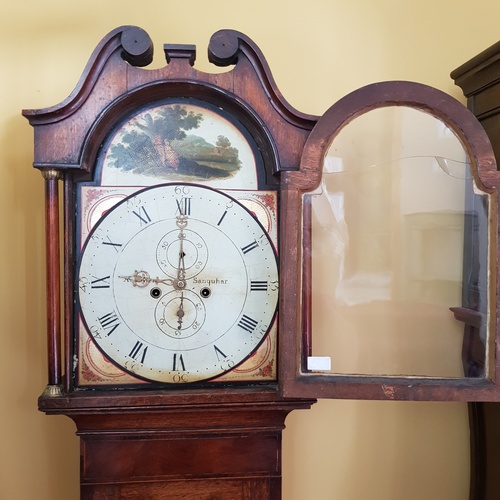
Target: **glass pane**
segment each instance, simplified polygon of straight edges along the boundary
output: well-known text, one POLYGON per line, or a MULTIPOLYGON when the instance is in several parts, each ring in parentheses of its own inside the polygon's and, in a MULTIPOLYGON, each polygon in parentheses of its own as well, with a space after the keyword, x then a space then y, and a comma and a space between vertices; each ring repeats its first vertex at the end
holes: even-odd
POLYGON ((487 313, 487 215, 488 197, 474 185, 466 152, 454 132, 434 116, 409 107, 384 107, 365 113, 343 128, 333 142, 324 160, 322 183, 316 191, 305 196, 304 203, 311 205, 312 271, 312 362, 318 357, 331 358, 331 371, 338 374, 399 375, 442 377, 485 376, 487 313))

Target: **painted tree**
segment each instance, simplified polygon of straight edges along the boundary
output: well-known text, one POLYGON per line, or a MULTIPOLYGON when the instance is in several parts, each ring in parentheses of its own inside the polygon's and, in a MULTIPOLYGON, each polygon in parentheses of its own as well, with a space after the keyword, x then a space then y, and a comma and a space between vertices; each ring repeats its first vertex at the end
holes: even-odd
POLYGON ((156 113, 146 113, 135 122, 137 128, 123 135, 121 144, 114 146, 111 151, 111 158, 114 162, 114 166, 124 169, 144 172, 148 170, 165 169, 178 169, 180 157, 172 147, 172 140, 181 140, 186 137, 186 131, 198 128, 204 116, 187 110, 185 106, 177 105, 161 107, 156 113))
POLYGON ((231 144, 230 140, 226 137, 222 135, 219 135, 215 144, 217 148, 219 153, 220 153, 225 149, 230 148, 231 144))

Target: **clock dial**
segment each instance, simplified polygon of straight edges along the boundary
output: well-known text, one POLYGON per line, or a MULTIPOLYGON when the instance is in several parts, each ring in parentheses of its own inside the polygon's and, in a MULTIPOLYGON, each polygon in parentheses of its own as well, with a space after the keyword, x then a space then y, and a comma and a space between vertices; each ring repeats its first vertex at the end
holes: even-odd
POLYGON ((255 351, 273 324, 278 300, 278 274, 275 250, 266 232, 253 214, 228 195, 210 188, 189 184, 165 184, 140 191, 127 198, 111 209, 92 230, 83 249, 78 276, 80 313, 90 335, 106 357, 125 370, 141 378, 162 383, 195 382, 214 378, 237 366, 255 351))

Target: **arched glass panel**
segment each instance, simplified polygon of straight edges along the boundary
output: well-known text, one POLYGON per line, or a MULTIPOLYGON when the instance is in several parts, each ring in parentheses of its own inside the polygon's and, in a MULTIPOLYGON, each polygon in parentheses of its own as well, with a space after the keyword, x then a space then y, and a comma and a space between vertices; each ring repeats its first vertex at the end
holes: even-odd
POLYGON ((303 198, 311 218, 311 351, 306 370, 351 375, 437 377, 443 378, 484 377, 488 375, 489 338, 487 297, 488 283, 488 196, 474 182, 467 153, 458 137, 443 121, 424 111, 406 106, 389 106, 373 109, 359 116, 343 127, 328 148, 322 168, 322 179, 318 188, 303 198))

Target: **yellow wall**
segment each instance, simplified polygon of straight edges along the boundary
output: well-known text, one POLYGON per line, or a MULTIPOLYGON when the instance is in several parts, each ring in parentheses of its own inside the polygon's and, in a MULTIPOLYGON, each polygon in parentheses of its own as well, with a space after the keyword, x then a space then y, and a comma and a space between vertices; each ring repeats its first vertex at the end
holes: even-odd
MULTIPOLYGON (((206 48, 210 35, 220 28, 238 29, 251 37, 265 53, 279 87, 291 104, 303 112, 321 114, 336 100, 357 87, 379 80, 404 79, 427 83, 460 98, 460 92, 448 77, 450 71, 499 39, 500 3, 496 0, 451 0, 407 2, 395 0, 258 0, 248 1, 208 0, 174 1, 89 0, 82 2, 55 0, 20 0, 0 3, 1 74, 0 79, 0 217, 1 231, 0 372, 2 383, 0 410, 0 498, 7 500, 69 500, 77 498, 78 444, 71 422, 63 417, 47 417, 37 412, 36 401, 46 382, 45 344, 43 186, 41 175, 32 169, 32 129, 19 113, 22 108, 42 108, 58 103, 71 92, 95 46, 108 31, 123 24, 140 25, 150 34, 158 49, 154 65, 162 65, 162 43, 196 43, 200 69, 207 69, 206 48)), ((284 500, 360 500, 455 500, 468 498, 468 434, 466 408, 464 404, 360 402, 337 401, 317 403, 311 411, 291 414, 284 437, 284 500)))

